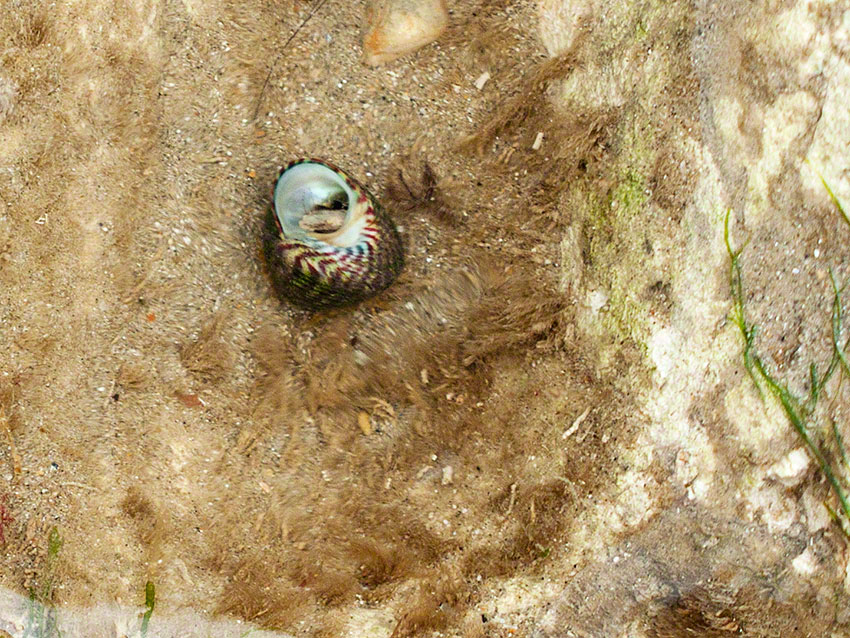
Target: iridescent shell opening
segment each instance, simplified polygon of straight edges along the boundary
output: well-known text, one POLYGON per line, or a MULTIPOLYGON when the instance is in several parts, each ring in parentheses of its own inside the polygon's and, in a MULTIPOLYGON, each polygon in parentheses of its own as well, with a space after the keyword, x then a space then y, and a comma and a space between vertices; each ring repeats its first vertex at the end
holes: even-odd
POLYGON ((318 241, 334 245, 346 245, 356 239, 356 231, 354 237, 348 238, 351 223, 357 217, 359 195, 340 173, 323 164, 311 161, 295 164, 282 173, 276 185, 274 196, 275 213, 285 237, 318 241))

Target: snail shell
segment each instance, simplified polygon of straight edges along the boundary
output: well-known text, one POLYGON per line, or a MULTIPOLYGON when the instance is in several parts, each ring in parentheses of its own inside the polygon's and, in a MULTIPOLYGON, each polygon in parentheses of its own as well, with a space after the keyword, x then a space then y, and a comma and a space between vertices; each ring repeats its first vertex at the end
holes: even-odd
POLYGON ((401 239, 395 224, 370 193, 358 182, 330 163, 316 159, 299 159, 281 169, 274 190, 273 203, 268 212, 264 242, 265 255, 275 289, 280 296, 299 305, 313 310, 353 303, 369 297, 386 288, 397 278, 404 265, 404 253, 401 239))

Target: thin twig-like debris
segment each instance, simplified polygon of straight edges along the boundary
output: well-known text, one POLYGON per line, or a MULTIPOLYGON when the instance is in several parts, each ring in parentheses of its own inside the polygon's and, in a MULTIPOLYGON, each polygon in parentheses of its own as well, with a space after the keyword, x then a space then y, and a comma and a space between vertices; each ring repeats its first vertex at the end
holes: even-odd
POLYGON ((270 66, 259 95, 256 104, 252 117, 252 121, 255 121, 259 112, 264 94, 266 90, 273 71, 288 46, 300 31, 315 14, 328 0, 318 0, 305 18, 290 36, 284 44, 280 52, 270 66))

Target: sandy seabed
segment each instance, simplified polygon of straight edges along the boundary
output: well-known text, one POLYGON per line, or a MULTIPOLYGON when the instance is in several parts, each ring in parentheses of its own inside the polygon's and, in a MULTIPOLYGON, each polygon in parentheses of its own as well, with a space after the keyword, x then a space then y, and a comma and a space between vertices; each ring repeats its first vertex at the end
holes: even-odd
MULTIPOLYGON (((735 238, 746 229, 748 302, 761 328, 759 346, 789 379, 806 379, 809 361, 830 355, 828 263, 841 282, 848 276, 847 231, 802 159, 813 157, 844 198, 840 134, 819 128, 833 111, 847 55, 841 7, 763 7, 748 19, 749 3, 685 4, 495 1, 451 3, 451 26, 436 44, 380 68, 362 65, 359 41, 364 2, 325 2, 285 49, 281 46, 314 7, 301 0, 266 2, 171 0, 49 2, 5 0, 0 13, 0 518, 0 629, 11 635, 132 635, 141 631, 147 582, 157 594, 149 635, 244 635, 247 625, 299 636, 567 636, 571 630, 602 636, 822 635, 847 629, 844 544, 819 504, 831 496, 814 468, 768 473, 799 444, 780 411, 760 402, 742 367, 739 338, 732 323, 722 213, 732 206, 735 238), (327 158, 371 188, 400 225, 408 250, 406 271, 391 289, 356 307, 311 316, 274 297, 264 270, 259 239, 278 167, 303 155, 327 158), (798 11, 809 35, 772 48, 789 11, 798 11), (59 609, 55 625, 33 625, 32 609, 59 609)), ((847 404, 843 386, 833 385, 825 422, 847 404)))

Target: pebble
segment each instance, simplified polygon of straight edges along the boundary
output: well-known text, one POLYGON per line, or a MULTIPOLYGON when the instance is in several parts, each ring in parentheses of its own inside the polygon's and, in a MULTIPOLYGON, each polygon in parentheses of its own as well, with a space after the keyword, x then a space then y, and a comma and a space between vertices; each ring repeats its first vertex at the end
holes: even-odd
POLYGON ((366 10, 363 43, 363 60, 367 65, 376 66, 389 62, 418 49, 436 40, 443 32, 448 24, 448 11, 444 0, 371 0, 366 10))
POLYGON ((368 413, 364 411, 360 411, 358 415, 358 425, 362 433, 367 436, 371 434, 373 430, 370 417, 368 413))

